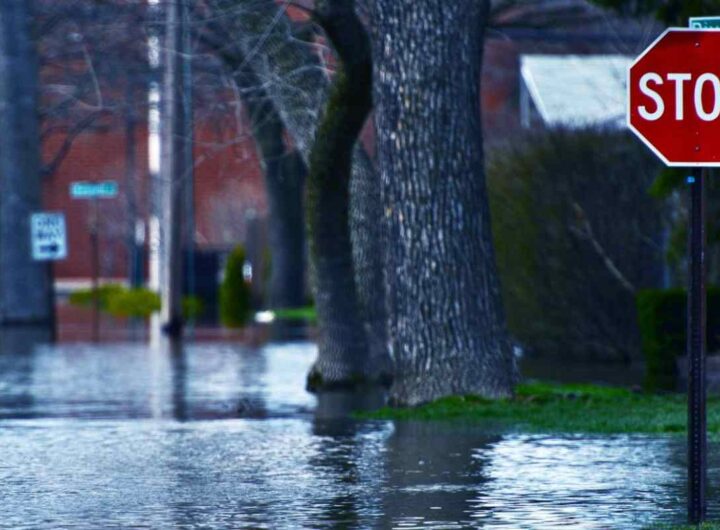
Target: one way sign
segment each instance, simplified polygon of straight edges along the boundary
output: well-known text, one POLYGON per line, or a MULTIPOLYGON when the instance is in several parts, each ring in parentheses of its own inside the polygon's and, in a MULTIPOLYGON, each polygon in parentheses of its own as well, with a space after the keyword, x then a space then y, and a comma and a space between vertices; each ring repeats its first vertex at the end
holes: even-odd
POLYGON ((47 212, 31 214, 31 230, 32 256, 34 260, 39 261, 61 260, 67 258, 67 242, 65 218, 63 213, 47 212))

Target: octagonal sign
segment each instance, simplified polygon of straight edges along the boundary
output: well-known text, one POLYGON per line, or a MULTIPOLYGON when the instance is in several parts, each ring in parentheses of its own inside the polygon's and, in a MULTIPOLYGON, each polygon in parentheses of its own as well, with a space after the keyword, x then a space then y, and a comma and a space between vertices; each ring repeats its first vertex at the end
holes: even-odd
POLYGON ((674 28, 666 31, 638 57, 629 70, 628 81, 629 104, 627 117, 629 128, 644 142, 669 166, 720 166, 720 30, 701 30, 674 28))

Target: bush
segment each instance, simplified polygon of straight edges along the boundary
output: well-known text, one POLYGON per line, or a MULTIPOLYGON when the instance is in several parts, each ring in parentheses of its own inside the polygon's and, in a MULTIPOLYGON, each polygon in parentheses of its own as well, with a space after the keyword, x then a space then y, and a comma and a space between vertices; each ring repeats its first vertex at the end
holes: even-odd
MULTIPOLYGON (((116 317, 141 318, 147 318, 153 313, 161 309, 161 300, 159 294, 146 288, 133 288, 129 289, 119 284, 102 285, 98 290, 101 311, 106 312, 116 317)), ((195 296, 184 296, 183 301, 183 310, 185 318, 196 318, 204 312, 204 305, 201 299, 195 296)), ((93 300, 93 289, 77 290, 69 295, 69 300, 72 305, 85 306, 92 306, 93 300)))
POLYGON ((183 310, 184 318, 193 320, 198 318, 204 313, 205 307, 202 299, 197 296, 187 296, 183 298, 183 310))
POLYGON ((663 239, 662 204, 646 192, 662 167, 650 152, 625 132, 586 130, 574 131, 556 130, 534 135, 509 147, 490 152, 487 174, 495 249, 508 323, 511 332, 529 352, 579 359, 626 360, 640 357, 640 340, 636 316, 635 289, 661 287, 663 277, 663 239), (604 257, 609 258, 630 286, 621 282, 604 257))
MULTIPOLYGON (((683 289, 654 290, 641 291, 637 297, 638 322, 640 329, 642 349, 646 364, 646 373, 644 383, 645 389, 650 391, 677 390, 677 375, 676 358, 686 353, 687 292, 683 289)), ((718 351, 720 347, 720 288, 709 288, 707 295, 707 347, 710 352, 718 351)))
POLYGON ((242 327, 250 317, 251 309, 251 293, 250 288, 245 281, 243 274, 243 267, 245 263, 245 252, 241 246, 237 246, 228 256, 225 268, 223 280, 220 289, 220 316, 222 324, 229 327, 242 327))
MULTIPOLYGON (((100 309, 103 310, 107 310, 108 304, 111 297, 116 294, 125 290, 124 286, 117 284, 108 284, 99 286, 97 291, 98 293, 100 309)), ((71 305, 82 306, 92 306, 94 299, 94 289, 83 289, 72 292, 69 296, 69 301, 71 305)))
POLYGON ((161 301, 159 295, 153 291, 143 288, 135 288, 131 289, 125 289, 112 293, 108 300, 106 311, 116 317, 148 318, 153 312, 159 311, 161 307, 161 301))

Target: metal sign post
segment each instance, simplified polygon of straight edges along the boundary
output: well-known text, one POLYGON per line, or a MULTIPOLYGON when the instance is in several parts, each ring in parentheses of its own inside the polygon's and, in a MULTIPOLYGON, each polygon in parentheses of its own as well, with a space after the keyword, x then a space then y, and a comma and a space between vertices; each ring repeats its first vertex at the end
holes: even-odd
POLYGON ((99 199, 107 199, 116 198, 118 194, 118 184, 114 181, 93 182, 81 181, 71 182, 70 189, 71 198, 78 199, 92 200, 89 224, 89 231, 92 260, 92 305, 93 309, 92 328, 93 341, 98 341, 100 332, 100 305, 99 286, 100 262, 99 251, 99 199))
POLYGON ((706 415, 706 308, 705 257, 705 186, 706 170, 700 168, 693 171, 693 176, 688 178, 690 189, 690 235, 689 239, 690 271, 687 313, 687 346, 689 371, 688 376, 688 521, 692 524, 700 524, 706 518, 707 448, 706 415))
POLYGON ((688 178, 690 194, 689 275, 687 321, 688 396, 688 522, 700 525, 706 517, 707 449, 706 402, 706 295, 705 272, 705 183, 709 167, 720 167, 720 79, 716 64, 720 49, 720 17, 690 19, 690 29, 670 28, 644 51, 630 68, 628 78, 628 126, 667 165, 673 167, 693 167, 693 173, 688 178))
MULTIPOLYGON (((688 291, 688 320, 687 327, 688 375, 688 520, 691 524, 699 524, 706 520, 707 450, 706 387, 706 280, 705 248, 706 244, 705 219, 705 181, 709 170, 700 168, 695 170, 690 178, 690 233, 689 244, 690 266, 690 287, 688 291)), ((720 17, 695 17, 689 19, 689 27, 695 29, 720 29, 720 17)))
MULTIPOLYGON (((690 198, 691 198, 689 251, 690 259, 690 288, 688 292, 688 322, 687 326, 688 376, 688 520, 691 524, 700 524, 706 517, 707 448, 706 401, 706 313, 705 252, 706 239, 705 228, 705 183, 707 171, 701 168, 695 170, 690 178, 690 198)), ((720 28, 720 17, 698 17, 689 19, 689 27, 695 29, 713 29, 720 28)))
POLYGON ((100 272, 99 259, 99 219, 98 198, 92 197, 92 207, 90 224, 89 229, 92 259, 92 293, 93 297, 92 304, 93 309, 92 332, 94 342, 99 341, 100 329, 100 309, 99 276, 100 272))

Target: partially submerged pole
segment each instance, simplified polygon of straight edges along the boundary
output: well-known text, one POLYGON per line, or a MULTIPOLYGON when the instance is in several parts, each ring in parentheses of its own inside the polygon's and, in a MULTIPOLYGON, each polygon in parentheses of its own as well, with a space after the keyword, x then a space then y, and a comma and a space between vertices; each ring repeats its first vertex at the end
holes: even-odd
POLYGON ((164 333, 172 337, 181 337, 183 328, 183 247, 186 199, 185 187, 192 175, 192 166, 188 164, 187 150, 191 144, 191 139, 187 137, 189 105, 185 103, 185 86, 189 80, 185 65, 189 58, 187 31, 187 3, 181 0, 166 3, 165 58, 163 68, 160 109, 160 132, 161 154, 160 162, 161 214, 160 292, 162 304, 161 323, 164 333))
POLYGON ((699 524, 705 520, 706 514, 707 448, 706 405, 706 314, 705 249, 706 242, 705 225, 705 184, 706 170, 697 168, 689 179, 691 204, 690 211, 690 230, 689 245, 690 265, 689 270, 687 346, 689 364, 688 385, 688 519, 691 524, 699 524))

